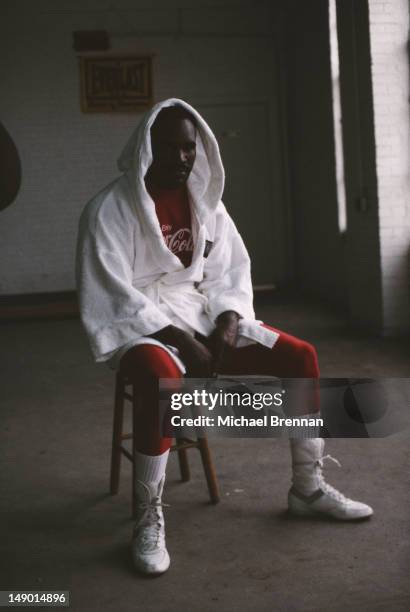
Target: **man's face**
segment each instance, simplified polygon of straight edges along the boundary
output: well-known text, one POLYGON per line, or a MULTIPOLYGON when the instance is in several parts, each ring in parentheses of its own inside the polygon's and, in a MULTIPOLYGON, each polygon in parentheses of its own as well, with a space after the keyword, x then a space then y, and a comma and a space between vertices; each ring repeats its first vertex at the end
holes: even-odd
POLYGON ((147 173, 147 180, 154 186, 166 189, 176 189, 186 183, 193 166, 196 155, 196 128, 189 119, 170 116, 155 122, 151 130, 151 140, 153 161, 147 173))

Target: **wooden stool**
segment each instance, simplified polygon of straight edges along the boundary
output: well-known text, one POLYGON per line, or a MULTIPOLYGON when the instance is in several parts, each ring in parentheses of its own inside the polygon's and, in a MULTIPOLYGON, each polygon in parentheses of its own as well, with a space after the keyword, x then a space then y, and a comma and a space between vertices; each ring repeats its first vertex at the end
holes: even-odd
MULTIPOLYGON (((116 380, 114 414, 112 448, 110 482, 110 491, 111 495, 117 494, 119 489, 121 458, 122 453, 132 462, 133 471, 132 478, 132 512, 134 518, 136 514, 135 479, 135 439, 133 434, 137 426, 137 417, 139 401, 138 395, 132 382, 120 373, 116 373, 116 380), (123 434, 123 425, 124 403, 125 399, 132 403, 132 433, 123 434), (131 453, 121 444, 125 440, 132 440, 132 451, 131 453), (132 386, 132 393, 127 391, 126 386, 132 386)), ((211 501, 215 505, 220 499, 216 475, 206 437, 200 437, 196 441, 181 438, 176 440, 175 444, 171 446, 171 451, 177 451, 181 476, 181 480, 185 482, 190 480, 190 473, 187 450, 191 448, 197 448, 200 452, 211 501)))

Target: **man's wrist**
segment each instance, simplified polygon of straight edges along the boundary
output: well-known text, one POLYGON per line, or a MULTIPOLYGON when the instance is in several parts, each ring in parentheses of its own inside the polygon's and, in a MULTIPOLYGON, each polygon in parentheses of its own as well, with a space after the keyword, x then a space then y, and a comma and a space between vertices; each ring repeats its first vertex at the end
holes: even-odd
POLYGON ((178 344, 181 339, 185 336, 185 332, 176 326, 171 324, 152 334, 149 336, 156 339, 165 344, 174 345, 178 344))
POLYGON ((230 310, 228 310, 221 313, 220 314, 216 319, 216 324, 227 324, 233 322, 238 322, 241 317, 236 311, 230 310))

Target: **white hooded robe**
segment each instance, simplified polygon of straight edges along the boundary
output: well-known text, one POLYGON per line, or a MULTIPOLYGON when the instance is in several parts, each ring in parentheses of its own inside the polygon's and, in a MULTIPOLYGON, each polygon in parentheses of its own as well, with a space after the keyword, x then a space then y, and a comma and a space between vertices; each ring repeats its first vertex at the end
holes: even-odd
POLYGON ((105 188, 87 204, 81 216, 77 243, 76 274, 81 317, 96 361, 107 361, 111 367, 118 368, 120 358, 132 346, 145 343, 161 346, 170 354, 184 374, 185 369, 177 350, 147 336, 173 324, 192 334, 198 332, 207 337, 213 330, 217 316, 227 310, 234 310, 242 317, 239 321, 238 347, 257 342, 271 348, 280 335, 265 328, 255 319, 249 257, 243 242, 221 199, 224 186, 224 172, 216 138, 202 117, 187 103, 179 99, 169 99, 155 105, 143 118, 128 142, 118 161, 118 165, 123 174, 105 188), (150 129, 161 109, 176 104, 184 106, 197 120, 197 148, 196 159, 187 183, 191 214, 194 248, 191 265, 185 268, 179 258, 169 250, 163 237, 153 201, 146 189, 144 179, 152 160, 150 129))

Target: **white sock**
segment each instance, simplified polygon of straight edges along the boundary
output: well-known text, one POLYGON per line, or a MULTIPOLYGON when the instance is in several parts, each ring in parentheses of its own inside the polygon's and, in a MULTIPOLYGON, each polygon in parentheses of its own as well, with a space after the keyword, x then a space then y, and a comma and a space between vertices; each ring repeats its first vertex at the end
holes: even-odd
POLYGON ((143 454, 137 451, 135 453, 135 479, 144 482, 152 482, 158 484, 164 475, 165 474, 169 453, 169 449, 162 454, 153 456, 143 454))
POLYGON ((320 485, 319 478, 319 474, 317 462, 323 457, 324 440, 320 438, 312 439, 295 438, 290 440, 290 447, 292 459, 292 483, 296 490, 305 495, 310 495, 318 490, 320 485))
MULTIPOLYGON (((321 428, 320 425, 305 425, 303 426, 290 426, 286 428, 288 437, 291 439, 306 439, 317 438, 320 436, 320 432, 321 428)), ((316 412, 314 413, 297 415, 299 416, 296 418, 315 419, 320 418, 320 412, 316 412)))

